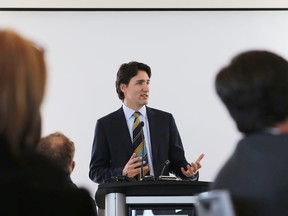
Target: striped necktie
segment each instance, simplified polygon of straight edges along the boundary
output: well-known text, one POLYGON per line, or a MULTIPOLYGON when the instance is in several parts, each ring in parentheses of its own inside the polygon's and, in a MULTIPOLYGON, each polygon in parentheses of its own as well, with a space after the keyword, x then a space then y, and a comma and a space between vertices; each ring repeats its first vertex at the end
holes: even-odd
MULTIPOLYGON (((133 145, 134 151, 138 157, 142 157, 143 160, 146 161, 145 167, 148 163, 148 159, 147 154, 146 144, 143 132, 143 124, 140 123, 140 118, 139 120, 140 113, 138 112, 136 112, 132 115, 135 117, 132 130, 133 130, 133 145)), ((147 174, 148 170, 144 170, 144 176, 147 174)))

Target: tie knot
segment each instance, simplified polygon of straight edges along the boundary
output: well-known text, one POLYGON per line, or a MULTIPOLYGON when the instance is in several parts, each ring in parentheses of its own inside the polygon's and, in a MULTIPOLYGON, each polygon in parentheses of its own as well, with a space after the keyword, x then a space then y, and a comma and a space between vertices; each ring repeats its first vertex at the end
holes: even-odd
POLYGON ((140 116, 140 112, 136 111, 138 112, 134 112, 133 116, 136 118, 138 118, 140 116))

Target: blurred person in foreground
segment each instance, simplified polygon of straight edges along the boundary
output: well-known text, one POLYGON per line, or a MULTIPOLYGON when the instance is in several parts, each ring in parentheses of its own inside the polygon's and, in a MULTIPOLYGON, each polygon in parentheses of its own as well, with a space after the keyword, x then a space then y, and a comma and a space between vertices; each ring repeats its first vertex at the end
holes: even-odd
POLYGON ((287 155, 288 149, 288 63, 286 59, 274 53, 268 51, 254 50, 241 53, 233 58, 230 63, 226 66, 217 74, 215 84, 217 93, 227 108, 231 116, 234 120, 238 129, 243 135, 242 139, 238 143, 234 152, 220 171, 216 177, 215 181, 212 185, 212 189, 228 189, 231 194, 234 206, 237 216, 257 216, 288 215, 288 207, 287 203, 288 199, 288 159, 287 155))
POLYGON ((39 142, 41 133, 41 122, 40 107, 45 93, 46 75, 46 67, 44 57, 44 50, 29 40, 12 30, 8 29, 0 30, 0 139, 0 215, 82 215, 94 215, 96 214, 90 201, 90 195, 86 189, 72 189, 66 186, 66 176, 62 169, 59 168, 37 152, 36 148, 39 142))

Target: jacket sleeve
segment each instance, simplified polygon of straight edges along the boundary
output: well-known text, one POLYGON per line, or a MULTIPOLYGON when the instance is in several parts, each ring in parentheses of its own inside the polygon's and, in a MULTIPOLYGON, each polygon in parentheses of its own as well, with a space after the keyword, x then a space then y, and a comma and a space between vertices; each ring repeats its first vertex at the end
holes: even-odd
POLYGON ((101 121, 98 120, 96 124, 93 143, 92 148, 91 159, 90 163, 89 178, 93 181, 97 183, 102 183, 105 181, 122 174, 123 167, 119 167, 112 169, 111 166, 111 159, 109 146, 106 134, 107 133, 104 128, 101 122, 101 121))
POLYGON ((188 179, 193 181, 198 180, 199 174, 198 172, 195 177, 191 178, 187 178, 181 171, 181 167, 182 167, 186 168, 187 164, 189 164, 186 159, 184 150, 181 138, 175 122, 175 120, 172 114, 170 114, 170 126, 169 131, 170 129, 169 144, 169 156, 171 164, 170 169, 171 167, 171 172, 181 179, 188 179))

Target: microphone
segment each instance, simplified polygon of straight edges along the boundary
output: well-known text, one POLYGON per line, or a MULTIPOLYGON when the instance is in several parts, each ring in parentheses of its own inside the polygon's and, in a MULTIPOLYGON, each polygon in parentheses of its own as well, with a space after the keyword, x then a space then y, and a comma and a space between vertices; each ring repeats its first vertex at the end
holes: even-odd
POLYGON ((165 171, 165 169, 169 166, 170 162, 169 160, 166 160, 163 165, 163 166, 160 176, 157 178, 160 180, 176 180, 178 179, 174 176, 169 176, 169 175, 167 176, 163 175, 165 171))
POLYGON ((169 160, 166 160, 163 165, 163 166, 160 176, 163 176, 165 169, 169 166, 170 162, 169 160))
MULTIPOLYGON (((144 173, 144 162, 143 164, 144 158, 144 152, 143 150, 141 155, 142 159, 141 164, 140 170, 141 168, 140 173, 139 180, 142 181, 152 181, 156 180, 154 178, 154 176, 149 175, 145 176, 144 173)), ((144 122, 142 121, 139 123, 142 128, 142 139, 144 147, 145 149, 146 142, 145 144, 144 133, 143 126, 144 128, 144 122)), ((147 159, 148 161, 148 156, 147 159)))
MULTIPOLYGON (((140 172, 139 180, 142 181, 144 177, 144 172, 143 168, 144 164, 143 163, 144 155, 144 151, 142 151, 142 153, 141 157, 142 157, 140 169, 141 169, 140 172)), ((142 121, 139 123, 142 128, 142 136, 141 134, 142 138, 141 136, 142 140, 144 146, 145 145, 144 140, 144 130, 143 132, 144 122, 142 121)))

